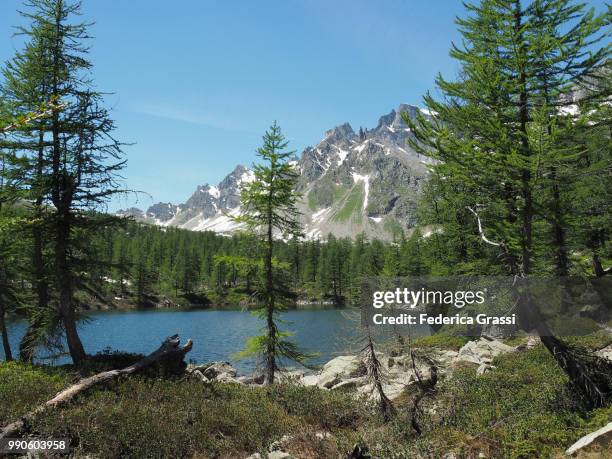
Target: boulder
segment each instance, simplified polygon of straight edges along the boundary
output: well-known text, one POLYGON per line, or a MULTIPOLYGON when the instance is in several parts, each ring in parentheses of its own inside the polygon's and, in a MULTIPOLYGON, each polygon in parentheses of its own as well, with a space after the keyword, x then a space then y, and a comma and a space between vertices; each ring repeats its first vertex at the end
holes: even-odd
POLYGON ((339 383, 343 380, 365 375, 366 371, 365 366, 358 356, 339 356, 326 363, 318 376, 317 386, 325 388, 329 388, 339 383))
POLYGON ((238 382, 248 385, 259 385, 263 384, 264 380, 265 379, 263 374, 253 374, 255 375, 242 376, 235 378, 238 382))
POLYGON ((300 383, 306 373, 302 370, 286 370, 284 371, 278 371, 275 375, 275 382, 282 383, 300 383))
POLYGON ((317 386, 319 381, 319 376, 316 374, 307 374, 301 379, 300 383, 304 386, 317 386))
POLYGON ((541 343, 540 339, 539 337, 534 335, 530 335, 516 348, 517 350, 522 351, 534 348, 535 347, 541 343))
POLYGON ((612 344, 606 347, 595 352, 595 353, 598 357, 606 359, 612 361, 612 344))
POLYGON ((224 374, 228 375, 233 378, 237 376, 237 370, 228 362, 212 362, 204 366, 205 367, 199 370, 210 380, 216 379, 219 375, 224 374))
POLYGON ((514 352, 516 348, 507 345, 497 340, 482 338, 477 341, 471 341, 467 343, 460 349, 456 358, 455 357, 455 362, 463 362, 472 363, 478 366, 491 363, 494 357, 505 353, 514 352))
POLYGON ((585 436, 580 439, 565 451, 567 455, 573 455, 579 453, 583 453, 587 454, 591 452, 595 454, 600 454, 595 450, 602 448, 608 450, 612 445, 612 421, 600 429, 585 436))
POLYGON ((209 382, 209 379, 205 376, 203 374, 200 370, 194 370, 189 373, 194 377, 195 377, 201 381, 204 382, 209 382))
POLYGON ((233 376, 229 373, 224 372, 219 374, 215 377, 214 381, 225 383, 241 384, 245 384, 244 383, 233 376))
POLYGON ((477 374, 479 374, 480 375, 490 371, 496 368, 496 367, 491 365, 487 363, 482 363, 477 369, 477 374))

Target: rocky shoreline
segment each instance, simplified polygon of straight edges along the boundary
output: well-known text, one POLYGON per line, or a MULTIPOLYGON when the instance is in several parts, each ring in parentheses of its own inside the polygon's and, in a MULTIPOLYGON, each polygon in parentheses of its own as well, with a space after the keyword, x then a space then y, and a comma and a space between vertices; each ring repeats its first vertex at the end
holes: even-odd
MULTIPOLYGON (((419 391, 416 385, 438 377, 452 377, 453 371, 460 368, 472 368, 480 375, 496 369, 493 363, 495 357, 505 354, 524 351, 539 345, 540 341, 538 337, 527 337, 518 346, 510 346, 496 339, 482 336, 480 339, 468 342, 457 351, 452 350, 428 349, 428 359, 413 358, 410 354, 396 355, 376 354, 382 366, 383 381, 382 385, 385 395, 392 401, 407 393, 419 391), (435 368, 432 374, 432 363, 435 368)), ((286 370, 277 372, 275 382, 279 383, 316 387, 322 390, 337 391, 345 391, 354 394, 356 398, 364 398, 377 401, 379 395, 368 375, 365 359, 359 355, 342 355, 329 360, 317 373, 304 370, 286 370)), ((263 384, 263 375, 239 375, 237 370, 228 362, 217 361, 199 365, 189 364, 186 371, 189 375, 205 383, 217 382, 250 386, 259 386, 263 384)), ((580 439, 566 451, 569 456, 581 452, 587 451, 595 445, 604 445, 612 441, 612 422, 598 430, 580 439)), ((269 446, 268 453, 263 457, 259 452, 253 454, 246 459, 293 459, 292 455, 283 450, 283 445, 292 439, 283 437, 269 446)), ((612 344, 596 352, 599 357, 612 360, 612 344)), ((331 433, 318 431, 316 435, 326 439, 331 433)), ((455 458, 452 452, 444 458, 451 459, 455 458)))
MULTIPOLYGON (((310 372, 306 370, 289 370, 277 372, 276 379, 278 383, 290 383, 305 386, 315 386, 324 390, 337 390, 352 391, 359 395, 376 398, 376 394, 368 377, 366 365, 363 357, 358 355, 341 355, 330 360, 317 372, 310 372)), ((430 357, 436 365, 438 374, 448 376, 458 367, 473 366, 480 375, 495 368, 492 364, 494 358, 499 355, 516 351, 536 345, 539 341, 531 338, 519 347, 509 346, 496 339, 483 337, 476 341, 470 341, 458 351, 446 350, 432 350, 430 357)), ((384 376, 383 391, 392 400, 398 397, 407 389, 418 381, 431 378, 431 370, 429 365, 419 359, 413 360, 410 354, 390 356, 380 353, 377 357, 381 363, 384 376)), ((238 371, 228 362, 211 362, 201 365, 189 365, 187 369, 188 373, 204 382, 219 382, 249 385, 262 385, 264 375, 238 375, 238 371)))

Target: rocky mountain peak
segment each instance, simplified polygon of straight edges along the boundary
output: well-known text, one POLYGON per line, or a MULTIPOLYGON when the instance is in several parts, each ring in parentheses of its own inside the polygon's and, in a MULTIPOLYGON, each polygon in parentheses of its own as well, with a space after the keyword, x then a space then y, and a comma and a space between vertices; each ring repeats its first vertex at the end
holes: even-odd
POLYGON ((326 131, 324 140, 331 143, 332 142, 346 141, 347 140, 355 139, 357 136, 348 122, 344 123, 327 131, 326 131))
MULTIPOLYGON (((304 196, 298 207, 303 215, 302 222, 308 238, 323 238, 330 233, 342 237, 364 233, 369 237, 392 239, 399 232, 408 230, 415 224, 416 198, 428 172, 427 165, 432 161, 412 151, 408 143, 412 134, 400 115, 405 112, 413 119, 421 109, 403 103, 389 113, 380 117, 376 127, 356 134, 348 122, 326 131, 324 138, 316 145, 305 149, 294 164, 301 174, 296 187, 304 196)), ((185 203, 177 206, 169 203, 161 203, 151 206, 144 215, 139 215, 137 210, 130 209, 124 213, 149 222, 201 231, 207 230, 230 234, 240 226, 230 216, 240 214, 240 193, 242 186, 255 179, 253 171, 241 164, 215 186, 208 184, 200 185, 185 203)))

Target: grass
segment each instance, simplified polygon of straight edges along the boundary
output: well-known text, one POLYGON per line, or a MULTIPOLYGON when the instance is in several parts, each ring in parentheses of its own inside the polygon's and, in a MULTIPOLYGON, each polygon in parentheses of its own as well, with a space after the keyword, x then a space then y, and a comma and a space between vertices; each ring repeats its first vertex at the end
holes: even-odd
POLYGON ((360 222, 362 218, 360 209, 363 207, 365 193, 363 185, 359 184, 355 184, 351 189, 344 201, 342 208, 333 215, 333 220, 337 222, 347 222, 352 217, 355 222, 360 222))
POLYGON ((419 440, 420 451, 441 450, 453 451, 460 456, 468 456, 477 451, 483 452, 489 457, 519 458, 524 457, 550 457, 560 453, 581 436, 601 427, 612 420, 612 409, 608 408, 588 413, 582 413, 567 385, 567 379, 542 345, 529 351, 509 354, 495 360, 496 370, 478 376, 473 370, 465 369, 457 371, 452 379, 446 380, 439 389, 441 396, 436 402, 444 406, 430 422, 438 424, 419 440))
MULTIPOLYGON (((41 437, 70 437, 75 455, 102 457, 245 457, 257 451, 264 453, 270 444, 285 437, 282 448, 300 458, 342 457, 357 444, 365 445, 375 457, 442 457, 452 450, 458 457, 478 457, 479 453, 499 458, 554 457, 583 435, 599 428, 612 420, 612 408, 583 413, 574 402, 565 377, 542 345, 529 350, 505 355, 494 360, 495 370, 480 376, 471 368, 457 369, 451 378, 440 381, 435 394, 422 402, 423 412, 419 419, 424 433, 419 438, 414 434, 409 420, 410 394, 396 401, 397 417, 390 423, 383 423, 372 404, 347 393, 284 385, 267 388, 220 384, 205 384, 193 379, 166 379, 150 376, 130 377, 84 394, 68 405, 40 416, 31 425, 31 435, 41 437), (322 432, 331 434, 327 439, 318 438, 322 432)), ((0 363, 0 424, 13 420, 69 384, 76 377, 70 368, 45 368, 13 363, 0 363)), ((414 345, 422 348, 458 348, 460 338, 446 336, 415 339, 414 345)), ((113 353, 98 360, 101 366, 110 363, 113 353)))
POLYGON ((383 228, 386 232, 394 236, 400 236, 404 230, 401 225, 394 217, 387 216, 384 221, 383 228))

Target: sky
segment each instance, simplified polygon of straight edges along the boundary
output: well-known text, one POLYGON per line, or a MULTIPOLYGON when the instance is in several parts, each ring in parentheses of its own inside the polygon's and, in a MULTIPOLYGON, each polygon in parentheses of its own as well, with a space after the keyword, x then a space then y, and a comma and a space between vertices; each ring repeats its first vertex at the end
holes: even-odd
MULTIPOLYGON (((131 144, 124 149, 128 162, 123 174, 127 188, 147 193, 137 197, 114 199, 109 210, 133 206, 145 208, 157 201, 182 203, 203 183, 217 184, 238 164, 251 165, 265 129, 277 119, 296 153, 321 141, 326 130, 348 121, 354 128, 375 126, 379 117, 403 103, 421 105, 424 92, 435 91, 434 79, 438 72, 453 78, 458 68, 448 55, 451 42, 459 39, 453 19, 466 15, 460 0, 239 0, 83 0, 83 20, 95 22, 90 29, 91 58, 96 88, 109 94, 105 100, 117 125, 116 138, 131 144)), ((0 0, 0 63, 10 59, 22 43, 22 38, 13 36, 15 25, 27 25, 16 11, 23 8, 22 0, 0 0)), ((586 2, 602 12, 604 0, 586 2)))

